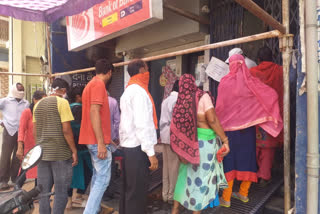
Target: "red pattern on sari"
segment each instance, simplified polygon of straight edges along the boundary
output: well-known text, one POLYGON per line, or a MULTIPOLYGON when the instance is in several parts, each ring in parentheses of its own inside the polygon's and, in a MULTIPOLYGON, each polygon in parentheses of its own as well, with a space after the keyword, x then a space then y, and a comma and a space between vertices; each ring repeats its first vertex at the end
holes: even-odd
POLYGON ((179 76, 178 78, 175 73, 171 70, 169 66, 166 66, 163 72, 164 75, 167 80, 166 85, 164 89, 163 101, 164 100, 170 95, 170 94, 172 90, 174 84, 176 80, 179 80, 179 76))
POLYGON ((177 101, 175 106, 173 110, 172 119, 170 129, 170 141, 171 147, 179 156, 179 157, 192 164, 199 164, 200 160, 199 151, 199 147, 197 133, 197 112, 198 104, 199 100, 205 92, 197 88, 195 84, 195 79, 192 75, 188 74, 184 74, 180 79, 179 84, 179 93, 177 101))

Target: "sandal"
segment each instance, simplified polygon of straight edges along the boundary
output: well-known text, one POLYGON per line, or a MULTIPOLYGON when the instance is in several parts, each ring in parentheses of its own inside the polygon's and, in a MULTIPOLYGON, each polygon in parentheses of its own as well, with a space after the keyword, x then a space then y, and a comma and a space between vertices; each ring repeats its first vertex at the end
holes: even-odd
POLYGON ((238 192, 233 192, 232 195, 232 197, 237 199, 240 200, 245 203, 249 202, 249 198, 242 195, 238 192))
POLYGON ((82 208, 86 207, 87 201, 88 200, 83 200, 81 201, 83 202, 79 203, 73 201, 72 203, 72 207, 75 207, 82 208))
POLYGON ((80 198, 74 198, 73 200, 72 198, 72 203, 82 204, 84 202, 82 201, 86 201, 84 199, 80 198))
POLYGON ((231 202, 229 200, 229 202, 224 200, 222 197, 219 198, 220 206, 228 208, 231 206, 231 202))

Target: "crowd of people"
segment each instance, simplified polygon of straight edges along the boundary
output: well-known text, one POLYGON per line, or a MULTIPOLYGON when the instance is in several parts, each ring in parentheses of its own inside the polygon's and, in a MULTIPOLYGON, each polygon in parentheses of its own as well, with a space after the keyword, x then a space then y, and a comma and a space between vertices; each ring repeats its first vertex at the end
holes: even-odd
POLYGON ((258 182, 265 186, 271 179, 271 171, 275 150, 282 143, 282 89, 282 67, 272 62, 272 51, 265 46, 258 51, 258 65, 244 55, 242 50, 238 48, 232 49, 227 60, 230 72, 220 80, 216 102, 209 92, 202 91, 196 84, 195 78, 190 74, 184 74, 173 84, 171 92, 162 103, 159 125, 153 99, 148 89, 150 76, 149 68, 143 60, 137 59, 130 62, 127 69, 130 79, 120 100, 120 110, 116 100, 108 95, 107 89, 112 79, 113 65, 105 59, 96 61, 96 76, 84 87, 74 87, 70 89, 68 83, 64 80, 56 77, 47 96, 42 90, 34 92, 31 105, 24 97, 24 87, 20 82, 12 86, 8 97, 0 99, 0 107, 3 117, 1 124, 4 128, 0 167, 0 190, 6 190, 10 179, 14 183, 19 173, 20 162, 28 151, 37 144, 42 145, 43 157, 37 166, 26 173, 26 178, 35 178, 36 184, 43 186, 43 193, 55 192, 54 201, 51 209, 49 196, 40 198, 39 209, 41 214, 53 213, 62 214, 66 208, 84 207, 84 214, 100 213, 102 198, 110 183, 114 152, 121 150, 122 160, 122 178, 119 210, 120 214, 146 214, 148 187, 150 180, 150 172, 159 168, 155 150, 156 143, 161 147, 163 158, 162 197, 163 201, 172 205, 172 214, 178 214, 181 206, 196 214, 209 207, 220 206, 231 207, 231 196, 245 203, 249 201, 248 193, 252 182, 258 182), (233 192, 234 180, 242 181, 239 191, 233 192), (90 185, 90 192, 88 198, 81 197, 90 185), (160 129, 160 138, 157 137, 156 129, 160 129), (221 189, 222 195, 218 197, 221 189))

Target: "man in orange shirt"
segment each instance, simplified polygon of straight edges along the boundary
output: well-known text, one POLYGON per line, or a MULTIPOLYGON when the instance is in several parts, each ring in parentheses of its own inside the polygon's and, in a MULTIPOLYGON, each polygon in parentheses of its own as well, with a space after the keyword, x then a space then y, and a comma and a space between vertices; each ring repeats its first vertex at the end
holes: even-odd
POLYGON ((95 214, 99 212, 102 197, 109 183, 111 175, 111 164, 112 158, 109 146, 111 139, 111 127, 109 105, 108 100, 108 96, 105 85, 112 76, 113 65, 105 59, 101 59, 96 62, 96 75, 88 84, 83 91, 82 102, 82 117, 79 141, 79 144, 86 144, 90 153, 93 167, 93 175, 92 177, 90 194, 83 214, 95 214))

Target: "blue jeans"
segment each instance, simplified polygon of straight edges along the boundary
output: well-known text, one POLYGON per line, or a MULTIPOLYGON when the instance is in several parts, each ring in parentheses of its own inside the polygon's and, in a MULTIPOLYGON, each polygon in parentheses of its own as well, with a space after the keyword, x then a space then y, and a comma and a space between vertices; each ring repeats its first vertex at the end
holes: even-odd
POLYGON ((104 160, 102 160, 97 157, 98 151, 98 145, 97 144, 93 145, 87 145, 91 157, 93 169, 93 176, 92 176, 90 193, 84 212, 84 214, 95 214, 99 212, 100 208, 100 204, 104 193, 109 184, 111 176, 111 169, 112 155, 110 151, 109 146, 106 145, 107 149, 107 158, 104 160))

